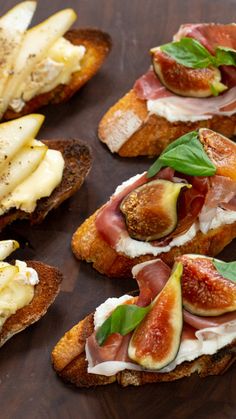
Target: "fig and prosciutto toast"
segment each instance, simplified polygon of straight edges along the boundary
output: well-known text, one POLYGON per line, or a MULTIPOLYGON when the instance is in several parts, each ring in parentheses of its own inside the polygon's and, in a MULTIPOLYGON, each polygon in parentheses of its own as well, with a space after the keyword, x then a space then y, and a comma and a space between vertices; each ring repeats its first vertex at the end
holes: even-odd
POLYGON ((122 386, 133 385, 137 386, 149 383, 172 381, 198 373, 200 377, 223 374, 236 359, 236 310, 236 290, 235 283, 223 275, 219 268, 229 264, 199 255, 185 255, 178 257, 173 271, 159 259, 139 264, 133 268, 133 275, 138 282, 140 293, 138 297, 127 295, 117 298, 110 298, 96 309, 95 313, 87 316, 64 335, 52 350, 52 361, 54 369, 65 381, 70 382, 79 387, 89 387, 117 382, 122 386), (205 298, 202 297, 203 289, 205 298), (200 315, 204 311, 204 316, 200 315))
POLYGON ((123 157, 130 157, 142 155, 154 156, 160 154, 172 141, 190 131, 205 127, 221 133, 228 137, 232 137, 236 131, 236 81, 235 54, 236 24, 226 24, 183 24, 174 37, 174 42, 151 50, 152 58, 152 66, 145 75, 141 76, 135 83, 132 89, 107 111, 100 122, 98 130, 99 139, 107 145, 111 152, 116 152, 123 157), (222 52, 229 49, 233 51, 227 65, 220 65, 219 57, 222 52))
POLYGON ((48 104, 55 104, 67 101, 91 78, 96 74, 107 56, 111 48, 111 39, 109 35, 97 29, 89 28, 68 30, 76 19, 76 13, 71 9, 65 9, 51 16, 42 23, 27 30, 30 23, 36 7, 36 1, 27 1, 20 3, 0 18, 1 37, 0 46, 2 42, 0 72, 1 76, 0 89, 1 102, 0 107, 0 116, 6 121, 32 112, 39 108, 48 104))
POLYGON ((172 143, 160 156, 147 173, 135 176, 118 187, 108 202, 87 219, 75 232, 72 239, 72 249, 76 257, 85 261, 92 263, 94 268, 110 277, 126 277, 131 276, 131 269, 135 264, 159 257, 166 263, 171 266, 176 256, 186 253, 196 253, 214 256, 236 237, 236 219, 235 204, 236 182, 236 147, 234 143, 225 137, 207 129, 200 129, 198 133, 194 132, 189 133, 172 143))

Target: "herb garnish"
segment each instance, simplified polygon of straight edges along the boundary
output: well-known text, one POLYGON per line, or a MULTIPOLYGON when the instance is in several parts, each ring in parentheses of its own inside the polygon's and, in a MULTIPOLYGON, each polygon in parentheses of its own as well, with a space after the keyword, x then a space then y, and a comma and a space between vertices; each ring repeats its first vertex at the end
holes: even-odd
POLYGON ((109 335, 113 333, 118 333, 123 336, 129 333, 137 327, 137 326, 143 319, 150 310, 151 308, 151 304, 146 307, 140 307, 136 305, 132 305, 126 304, 128 305, 121 305, 116 308, 112 313, 105 321, 98 330, 96 334, 96 339, 100 347, 104 343, 109 335))
POLYGON ((160 169, 167 166, 172 168, 182 173, 193 176, 213 176, 216 172, 216 168, 205 152, 203 147, 201 143, 198 138, 198 134, 195 130, 182 136, 178 139, 171 143, 162 153, 154 163, 149 169, 147 173, 148 178, 152 177, 158 173, 160 169))
POLYGON ((233 281, 236 282, 236 261, 232 262, 225 262, 213 259, 213 264, 217 270, 219 274, 223 276, 223 277, 233 281))
MULTIPOLYGON (((236 50, 230 48, 224 47, 217 47, 215 51, 215 56, 211 55, 207 49, 200 43, 196 40, 191 38, 186 37, 177 42, 173 42, 160 46, 160 50, 163 51, 170 56, 177 62, 187 67, 194 68, 206 68, 210 66, 218 67, 222 65, 232 65, 236 66, 236 50)), ((155 48, 151 51, 155 52, 155 48)))

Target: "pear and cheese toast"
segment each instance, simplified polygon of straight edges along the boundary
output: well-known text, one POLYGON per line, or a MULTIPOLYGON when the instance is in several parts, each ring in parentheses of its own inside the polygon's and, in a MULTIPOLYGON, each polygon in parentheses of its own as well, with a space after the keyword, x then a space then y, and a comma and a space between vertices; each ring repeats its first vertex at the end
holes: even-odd
POLYGON ((0 347, 9 339, 40 319, 41 317, 45 315, 49 307, 54 301, 60 289, 60 284, 62 280, 62 275, 58 269, 38 261, 27 261, 27 266, 36 270, 39 278, 39 283, 35 287, 34 295, 32 301, 27 305, 19 309, 5 321, 0 331, 0 347))
POLYGON ((123 157, 130 157, 142 155, 154 156, 160 154, 172 141, 190 131, 204 127, 217 131, 228 137, 232 137, 236 133, 235 84, 235 63, 233 59, 229 67, 209 64, 205 66, 198 63, 199 57, 194 51, 195 45, 210 61, 216 53, 218 48, 236 48, 235 40, 236 24, 210 24, 182 24, 174 38, 174 42, 151 49, 152 65, 148 71, 136 81, 132 89, 108 110, 100 122, 98 130, 99 139, 107 145, 111 152, 116 152, 123 157), (190 65, 191 59, 196 61, 190 65))
MULTIPOLYGON (((171 186, 168 179, 178 183, 173 187, 179 190, 180 181, 182 177, 181 170, 177 170, 176 181, 174 176, 175 170, 167 167, 160 170, 160 180, 153 180, 155 176, 148 179, 146 174, 135 176, 118 187, 111 199, 86 220, 76 231, 72 238, 72 250, 77 258, 92 263, 94 268, 110 277, 126 277, 131 275, 131 270, 134 265, 141 262, 154 259, 156 255, 169 265, 173 264, 175 256, 185 253, 199 253, 212 256, 216 255, 229 243, 236 237, 236 216, 234 204, 229 212, 220 208, 220 200, 229 200, 234 196, 236 175, 235 144, 221 135, 207 129, 201 129, 198 134, 191 133, 187 135, 199 136, 205 147, 206 154, 214 164, 216 176, 206 178, 201 176, 193 177, 188 190, 181 192, 178 206, 171 204, 168 197, 175 194, 166 190, 166 198, 161 200, 162 189, 171 186), (153 228, 157 231, 168 223, 172 223, 170 216, 173 206, 175 210, 175 216, 172 233, 168 234, 164 230, 160 240, 146 236, 142 238, 134 236, 132 228, 147 230, 153 228), (124 204, 127 197, 129 197, 128 217, 121 208, 124 204), (178 210, 180 215, 185 212, 183 220, 178 222, 178 210), (219 210, 221 221, 216 221, 215 216, 219 210), (221 189, 218 202, 213 199, 221 189), (142 192, 143 181, 146 189, 146 197, 142 192), (188 218, 191 222, 187 224, 189 230, 183 227, 188 218), (205 180, 207 184, 207 191, 203 192, 205 180), (196 179, 202 186, 194 184, 196 179), (192 201, 193 193, 197 201, 192 201), (185 195, 186 199, 180 200, 185 195), (229 215, 231 220, 226 220, 229 215), (193 212, 195 213, 193 222, 193 212)), ((184 157, 186 153, 183 149, 180 154, 184 157)), ((177 158, 172 156, 174 162, 177 158)), ((185 187, 186 183, 181 185, 185 187)))
POLYGON ((56 104, 68 101, 82 86, 96 74, 107 56, 111 48, 111 40, 109 35, 97 29, 89 28, 82 29, 74 29, 67 32, 64 37, 74 45, 81 45, 86 47, 86 52, 84 57, 83 57, 80 70, 72 74, 71 80, 68 85, 61 84, 49 92, 41 94, 33 98, 28 102, 24 106, 20 112, 15 112, 11 109, 8 109, 5 113, 3 117, 4 120, 12 119, 32 112, 48 104, 56 104))
POLYGON ((0 56, 1 60, 0 69, 1 80, 0 85, 0 116, 5 120, 12 119, 32 112, 40 107, 51 103, 55 104, 66 101, 90 79, 99 69, 111 49, 111 40, 109 35, 97 29, 90 28, 69 30, 76 19, 76 13, 71 9, 65 9, 56 13, 43 22, 27 30, 36 8, 36 1, 26 1, 20 3, 0 18, 1 38, 2 46, 0 56))
POLYGON ((29 219, 31 224, 38 223, 42 221, 50 210, 57 207, 65 200, 71 196, 79 189, 90 169, 92 159, 90 149, 84 144, 77 140, 71 139, 67 140, 57 139, 53 140, 39 141, 34 139, 44 119, 43 115, 31 114, 8 122, 0 124, 1 153, 0 162, 0 230, 13 221, 17 219, 29 219))
POLYGON ((221 303, 216 301, 221 288, 219 281, 229 294, 234 293, 232 309, 235 309, 235 284, 220 276, 209 259, 199 255, 183 255, 177 262, 171 274, 166 265, 159 259, 149 262, 136 265, 133 271, 133 276, 137 278, 140 289, 139 298, 128 295, 118 298, 109 299, 97 308, 95 314, 90 314, 72 328, 61 338, 52 351, 52 361, 54 369, 62 379, 79 387, 87 387, 110 384, 116 382, 124 387, 131 385, 137 386, 149 383, 173 381, 196 373, 201 377, 223 374, 233 363, 236 359, 235 318, 235 310, 230 312, 224 307, 224 313, 221 317, 217 311, 216 317, 202 317, 196 314, 200 304, 208 313, 212 304, 219 309, 221 303), (151 307, 142 319, 132 325, 132 317, 129 317, 130 305, 137 311, 149 305, 151 300, 151 307), (206 298, 202 301, 200 286, 207 293, 208 287, 211 283, 212 302, 206 298), (190 313, 186 311, 186 298, 194 302, 196 313, 190 313), (167 361, 173 342, 177 351, 167 361), (176 326, 173 331, 169 318, 175 318, 176 326), (148 362, 149 367, 143 363, 147 352, 149 358, 148 362), (164 365, 158 369, 157 364, 158 359, 164 365), (179 299, 180 307, 176 306, 175 298, 179 299), (134 350, 139 354, 139 358, 134 357, 134 350), (179 288, 183 288, 177 298, 179 288), (190 287, 195 284, 194 292, 190 287), (177 342, 173 339, 177 333, 177 342), (107 323, 110 316, 112 323, 107 323), (175 330, 180 326, 180 333, 175 330), (126 323, 122 332, 122 324, 126 323), (215 289, 214 281, 218 283, 215 289), (188 293, 191 289, 190 298, 188 293), (195 298, 191 299, 193 293, 195 298), (232 329, 228 329, 229 324, 232 329))

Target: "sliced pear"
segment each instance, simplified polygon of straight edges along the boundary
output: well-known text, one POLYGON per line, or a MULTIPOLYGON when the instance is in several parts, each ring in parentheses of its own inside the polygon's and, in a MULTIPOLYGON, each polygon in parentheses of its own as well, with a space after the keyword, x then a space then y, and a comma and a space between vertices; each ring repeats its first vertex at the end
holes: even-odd
POLYGON ((1 267, 0 268, 0 291, 12 280, 14 276, 18 274, 19 270, 19 268, 15 266, 9 265, 1 267))
POLYGON ((47 20, 27 31, 24 38, 14 66, 14 74, 9 79, 5 87, 3 94, 3 102, 1 112, 3 114, 7 108, 9 103, 13 98, 16 99, 20 98, 24 90, 24 81, 34 69, 37 63, 41 61, 47 54, 48 50, 70 27, 76 19, 76 13, 71 9, 65 9, 48 18, 47 20))
POLYGON ((28 177, 38 166, 46 154, 47 148, 44 144, 40 145, 34 145, 29 143, 29 145, 24 146, 17 154, 0 173, 0 200, 11 192, 14 188, 28 177))
POLYGON ((10 161, 15 154, 25 145, 36 136, 44 120, 44 116, 37 114, 31 114, 18 119, 0 124, 0 170, 2 170, 3 166, 10 161))
MULTIPOLYGON (((37 3, 34 1, 25 1, 17 5, 9 11, 4 16, 0 18, 0 34, 1 32, 0 41, 0 99, 2 96, 3 90, 6 82, 11 71, 14 61, 18 53, 23 37, 23 35, 28 27, 32 19, 37 3)), ((0 107, 1 110, 1 104, 0 107)))
POLYGON ((14 251, 18 248, 19 248, 19 243, 15 240, 4 240, 0 241, 0 261, 4 260, 6 258, 14 251))
POLYGON ((180 192, 182 188, 186 187, 190 188, 191 185, 183 183, 176 183, 166 180, 160 179, 156 179, 145 184, 131 191, 123 200, 120 206, 120 210, 124 214, 127 228, 130 237, 140 240, 150 241, 159 239, 168 235, 176 228, 178 220, 177 207, 177 203, 180 192))

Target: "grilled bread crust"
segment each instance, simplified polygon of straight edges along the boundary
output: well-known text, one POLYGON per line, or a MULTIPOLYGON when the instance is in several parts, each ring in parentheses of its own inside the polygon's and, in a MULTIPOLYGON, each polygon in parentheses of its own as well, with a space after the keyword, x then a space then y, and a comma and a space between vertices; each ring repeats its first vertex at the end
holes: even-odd
POLYGON ((155 115, 150 115, 147 110, 146 101, 138 98, 134 90, 131 90, 108 110, 100 122, 98 130, 98 135, 101 141, 105 143, 110 148, 112 144, 118 142, 121 134, 124 135, 127 133, 127 139, 118 151, 118 154, 123 157, 131 157, 143 155, 152 156, 157 156, 173 141, 188 132, 204 127, 209 128, 222 134, 227 137, 232 137, 236 132, 236 114, 230 117, 224 116, 215 116, 208 120, 193 122, 183 122, 179 121, 171 123, 165 118, 155 115), (135 124, 137 124, 137 130, 131 135, 129 135, 129 127, 135 124))
POLYGON ((52 361, 54 369, 66 382, 70 382, 79 387, 89 387, 109 384, 117 382, 124 387, 131 385, 137 386, 150 383, 172 381, 189 376, 194 373, 198 373, 200 377, 205 377, 211 375, 218 375, 222 374, 232 365, 236 358, 236 340, 231 344, 223 348, 213 355, 204 355, 192 361, 183 363, 179 365, 172 371, 168 373, 164 373, 141 371, 125 370, 120 372, 115 375, 109 377, 95 374, 91 374, 87 372, 87 363, 84 349, 86 339, 93 333, 93 314, 91 314, 81 321, 65 334, 56 345, 52 352, 52 361))
POLYGON ((65 85, 61 84, 56 87, 51 91, 36 96, 26 103, 24 107, 20 112, 16 112, 8 108, 3 117, 3 120, 10 120, 33 112, 45 105, 52 104, 56 104, 68 101, 86 82, 96 74, 110 51, 112 43, 109 35, 97 29, 86 28, 84 29, 74 29, 67 32, 64 37, 74 45, 82 45, 86 47, 86 51, 81 63, 81 70, 78 71, 72 74, 69 84, 65 85))
POLYGON ((68 140, 47 140, 43 141, 49 148, 58 150, 62 153, 65 163, 62 180, 58 187, 55 189, 49 197, 43 198, 37 201, 37 205, 33 213, 28 213, 21 210, 12 209, 7 213, 1 216, 0 217, 0 231, 7 225, 17 219, 29 219, 30 223, 34 224, 42 222, 50 210, 56 208, 65 200, 74 194, 79 189, 90 170, 92 159, 91 153, 89 147, 78 140, 70 139, 68 140))
POLYGON ((44 315, 45 315, 50 305, 52 304, 60 290, 60 284, 62 280, 62 275, 58 269, 37 261, 27 261, 27 266, 35 269, 38 274, 40 282, 35 287, 34 296, 32 300, 29 304, 18 310, 6 320, 0 332, 0 346, 1 346, 14 335, 40 319, 44 315))
POLYGON ((123 254, 116 252, 110 245, 106 243, 98 232, 95 223, 96 217, 98 210, 91 216, 77 229, 72 238, 72 249, 76 257, 79 259, 85 260, 92 263, 94 268, 100 272, 110 277, 132 277, 131 270, 133 266, 139 263, 159 257, 170 266, 174 264, 174 258, 185 253, 192 253, 203 254, 211 256, 215 256, 229 243, 236 237, 236 223, 224 225, 216 229, 210 229, 206 235, 198 231, 195 237, 190 241, 180 246, 173 247, 169 252, 163 253, 157 256, 150 255, 144 255, 139 257, 131 258, 123 254))

